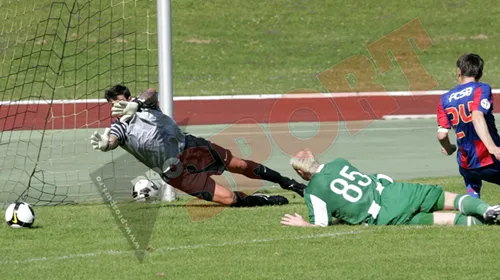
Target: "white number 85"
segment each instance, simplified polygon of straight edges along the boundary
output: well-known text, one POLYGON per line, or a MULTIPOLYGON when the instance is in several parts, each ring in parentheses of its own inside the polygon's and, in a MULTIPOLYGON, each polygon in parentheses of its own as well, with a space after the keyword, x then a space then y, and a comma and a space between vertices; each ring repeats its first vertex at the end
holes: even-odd
MULTIPOLYGON (((352 203, 359 201, 363 194, 361 188, 355 185, 349 184, 345 179, 337 178, 331 182, 330 186, 331 190, 337 194, 341 195, 348 201, 352 203), (356 196, 353 196, 347 193, 350 190, 356 193, 356 196), (342 189, 337 188, 338 185, 342 186, 342 189)), ((345 178, 351 181, 356 181, 355 175, 363 178, 356 183, 360 186, 365 187, 372 183, 372 180, 367 176, 359 172, 355 171, 348 173, 349 166, 344 166, 344 167, 339 174, 345 178)))
POLYGON ((362 191, 359 187, 355 185, 351 185, 341 178, 336 178, 338 179, 333 180, 330 185, 330 189, 337 194, 342 195, 344 199, 352 203, 358 202, 362 195, 362 191), (348 194, 349 189, 356 193, 355 197, 348 194), (337 188, 336 185, 341 185, 342 189, 337 188))

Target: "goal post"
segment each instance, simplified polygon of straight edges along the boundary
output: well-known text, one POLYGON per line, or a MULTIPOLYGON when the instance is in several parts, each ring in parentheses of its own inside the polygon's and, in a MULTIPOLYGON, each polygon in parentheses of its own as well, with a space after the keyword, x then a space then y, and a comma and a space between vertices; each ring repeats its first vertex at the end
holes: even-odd
MULTIPOLYGON (((169 115, 173 115, 173 91, 171 66, 170 0, 0 0, 0 171, 0 208, 16 200, 23 200, 34 205, 52 205, 103 201, 101 196, 90 176, 94 169, 107 164, 119 166, 117 160, 126 153, 121 149, 106 153, 93 150, 89 142, 90 135, 96 130, 101 132, 111 124, 110 106, 103 99, 104 90, 116 84, 125 84, 135 96, 151 87, 159 88, 162 109, 169 115)), ((122 198, 131 198, 131 184, 123 189, 122 198)))
MULTIPOLYGON (((157 0, 157 23, 158 45, 158 71, 159 77, 158 81, 159 87, 159 93, 160 107, 164 113, 174 119, 173 88, 172 57, 172 44, 171 21, 171 0, 157 0)), ((162 188, 162 200, 167 201, 171 201, 175 199, 175 189, 161 180, 162 188)))
POLYGON ((173 106, 173 84, 172 61, 172 44, 171 21, 171 0, 157 0, 157 16, 158 50, 158 61, 159 83, 160 105, 163 112, 173 118, 174 107, 173 106))

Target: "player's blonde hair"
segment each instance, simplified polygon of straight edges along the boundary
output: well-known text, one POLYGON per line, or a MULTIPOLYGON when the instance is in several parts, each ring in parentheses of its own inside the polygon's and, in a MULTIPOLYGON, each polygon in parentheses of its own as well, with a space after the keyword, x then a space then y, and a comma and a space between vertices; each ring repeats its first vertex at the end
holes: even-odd
POLYGON ((304 149, 299 151, 291 158, 290 163, 295 170, 300 170, 304 172, 305 173, 309 173, 313 174, 317 172, 317 170, 320 165, 320 164, 309 149, 304 149))

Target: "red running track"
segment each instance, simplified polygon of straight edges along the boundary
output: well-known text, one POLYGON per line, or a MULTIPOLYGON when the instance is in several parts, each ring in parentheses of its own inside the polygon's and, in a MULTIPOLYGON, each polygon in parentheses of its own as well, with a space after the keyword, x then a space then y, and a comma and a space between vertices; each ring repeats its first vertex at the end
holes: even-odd
MULTIPOLYGON (((352 97, 318 98, 247 99, 203 100, 175 101, 174 106, 175 110, 174 115, 176 121, 182 125, 230 124, 236 122, 281 123, 291 122, 373 120, 389 115, 408 115, 435 114, 439 95, 422 95, 420 96, 374 96, 352 97)), ((68 103, 51 105, 45 104, 15 105, 0 105, 0 127, 1 131, 18 130, 65 129, 107 127, 111 122, 110 105, 105 103, 68 103)))

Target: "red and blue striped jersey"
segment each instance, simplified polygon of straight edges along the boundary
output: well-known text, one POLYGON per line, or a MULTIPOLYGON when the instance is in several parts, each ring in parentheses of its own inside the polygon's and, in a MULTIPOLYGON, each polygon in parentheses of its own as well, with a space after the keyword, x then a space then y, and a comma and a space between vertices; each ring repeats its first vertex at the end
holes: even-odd
POLYGON ((469 169, 474 169, 489 165, 497 161, 488 151, 476 132, 472 120, 472 112, 478 110, 484 113, 487 126, 491 136, 496 145, 500 147, 500 139, 495 125, 495 121, 493 113, 493 96, 491 91, 491 87, 487 84, 478 82, 470 82, 458 86, 446 93, 442 95, 438 104, 437 113, 438 126, 441 128, 454 129, 457 137, 457 159, 458 163, 462 168, 469 169))

